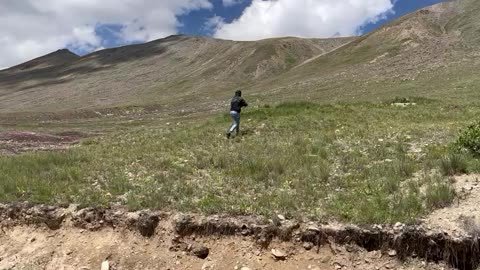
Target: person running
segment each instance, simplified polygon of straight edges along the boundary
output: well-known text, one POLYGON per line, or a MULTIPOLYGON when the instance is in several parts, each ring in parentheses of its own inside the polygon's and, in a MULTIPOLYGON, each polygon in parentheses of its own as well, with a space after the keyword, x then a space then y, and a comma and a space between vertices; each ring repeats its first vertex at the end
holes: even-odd
POLYGON ((235 96, 232 98, 231 102, 230 115, 232 118, 234 122, 231 127, 226 134, 228 139, 229 138, 230 138, 233 132, 236 131, 237 136, 238 135, 240 131, 240 119, 241 109, 248 106, 247 102, 242 98, 242 92, 239 90, 235 92, 235 96))

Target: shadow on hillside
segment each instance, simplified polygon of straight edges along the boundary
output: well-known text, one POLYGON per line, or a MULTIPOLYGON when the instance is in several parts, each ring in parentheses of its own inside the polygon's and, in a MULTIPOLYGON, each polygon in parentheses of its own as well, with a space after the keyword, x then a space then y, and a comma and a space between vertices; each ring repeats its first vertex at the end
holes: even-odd
POLYGON ((70 76, 81 75, 104 70, 121 63, 126 62, 139 60, 166 53, 169 47, 173 47, 182 42, 191 38, 184 36, 171 36, 166 38, 143 44, 139 44, 103 50, 86 55, 67 65, 48 67, 40 69, 20 71, 7 71, 0 72, 0 85, 13 86, 21 82, 28 80, 55 80, 50 82, 43 81, 37 85, 25 87, 20 90, 33 88, 37 86, 43 86, 53 84, 60 84, 69 81, 60 79, 65 76, 70 76))

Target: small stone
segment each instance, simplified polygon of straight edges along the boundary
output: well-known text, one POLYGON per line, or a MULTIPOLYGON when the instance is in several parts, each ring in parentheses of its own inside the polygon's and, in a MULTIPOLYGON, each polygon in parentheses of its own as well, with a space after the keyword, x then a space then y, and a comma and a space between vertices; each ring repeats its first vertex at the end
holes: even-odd
POLYGON ((191 248, 191 253, 197 257, 201 259, 206 259, 209 255, 209 250, 207 247, 199 245, 196 245, 191 248))
POLYGON ((314 225, 312 225, 308 227, 307 230, 309 231, 320 232, 320 228, 314 225))
POLYGON ((389 256, 391 257, 395 257, 397 254, 398 253, 394 250, 390 250, 388 253, 389 256))
POLYGON ((30 239, 30 243, 31 241, 32 243, 36 241, 36 238, 34 237, 30 239))
POLYGON ((109 261, 104 261, 101 265, 101 270, 109 270, 110 268, 110 266, 109 261))
POLYGON ((240 270, 253 270, 251 268, 247 267, 243 266, 245 267, 241 267, 240 270))
POLYGON ((278 219, 282 221, 285 221, 286 220, 285 216, 279 214, 278 216, 277 214, 278 219))
POLYGON ((305 249, 306 250, 311 250, 313 248, 314 244, 310 242, 305 242, 303 245, 303 246, 305 249))
POLYGON ((286 253, 279 249, 272 249, 271 251, 273 256, 274 256, 275 259, 281 260, 285 260, 287 256, 287 254, 286 253))

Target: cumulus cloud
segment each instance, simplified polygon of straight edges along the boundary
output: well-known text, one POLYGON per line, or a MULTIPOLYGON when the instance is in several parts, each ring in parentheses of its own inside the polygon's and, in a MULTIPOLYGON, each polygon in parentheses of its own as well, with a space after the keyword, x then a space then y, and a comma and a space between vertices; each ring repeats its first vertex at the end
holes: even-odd
POLYGON ((214 28, 216 37, 220 38, 238 40, 254 40, 273 37, 287 36, 308 37, 320 37, 349 36, 358 34, 360 27, 370 22, 374 22, 382 18, 393 11, 393 0, 253 0, 250 6, 245 9, 241 17, 230 23, 226 23, 222 20, 216 19, 218 23, 214 28))
POLYGON ((10 66, 53 51, 62 48, 69 46, 81 51, 92 51, 102 47, 102 41, 95 31, 99 25, 110 24, 122 26, 118 37, 125 42, 138 41, 148 41, 176 33, 179 23, 176 16, 187 13, 192 10, 213 8, 209 0, 72 0, 0 0, 0 67, 10 66))

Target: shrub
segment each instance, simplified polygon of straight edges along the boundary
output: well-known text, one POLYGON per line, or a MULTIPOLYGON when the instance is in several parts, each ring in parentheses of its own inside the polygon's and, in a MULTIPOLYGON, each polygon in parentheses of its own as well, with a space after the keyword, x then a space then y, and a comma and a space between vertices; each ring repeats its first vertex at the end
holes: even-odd
POLYGON ((390 102, 393 103, 410 103, 410 99, 405 97, 396 97, 390 102))
POLYGON ((468 164, 466 159, 463 154, 457 153, 451 153, 441 159, 441 166, 440 166, 442 174, 446 176, 450 176, 467 173, 468 164))
POLYGON ((426 206, 430 209, 436 209, 446 207, 450 205, 453 201, 455 197, 455 192, 450 182, 440 178, 436 178, 434 181, 429 183, 426 190, 426 206))
POLYGON ((467 127, 460 135, 456 143, 458 146, 467 150, 471 153, 477 157, 480 157, 480 122, 477 122, 467 127))

